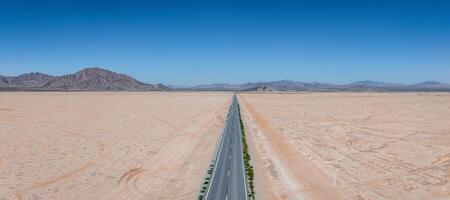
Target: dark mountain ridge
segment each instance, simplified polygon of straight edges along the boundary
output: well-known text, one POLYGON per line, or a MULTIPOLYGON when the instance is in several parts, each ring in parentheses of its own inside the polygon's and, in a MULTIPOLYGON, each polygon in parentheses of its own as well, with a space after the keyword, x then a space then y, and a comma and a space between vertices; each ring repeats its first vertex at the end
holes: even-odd
POLYGON ((149 84, 141 82, 127 75, 114 72, 100 68, 85 68, 75 73, 61 76, 52 76, 36 72, 24 74, 14 77, 0 76, 0 88, 15 89, 13 88, 22 89, 53 90, 75 90, 114 91, 128 91, 126 90, 139 91, 169 90, 169 88, 161 84, 149 84))

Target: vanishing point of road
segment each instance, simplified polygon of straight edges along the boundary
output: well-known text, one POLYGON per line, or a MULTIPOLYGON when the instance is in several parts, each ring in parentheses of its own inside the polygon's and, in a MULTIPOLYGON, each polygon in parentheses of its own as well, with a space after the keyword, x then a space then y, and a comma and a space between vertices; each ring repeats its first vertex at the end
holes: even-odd
POLYGON ((227 122, 226 122, 219 148, 214 168, 212 173, 211 181, 206 192, 204 200, 246 200, 248 196, 244 168, 241 135, 241 131, 237 98, 234 94, 232 101, 227 122))

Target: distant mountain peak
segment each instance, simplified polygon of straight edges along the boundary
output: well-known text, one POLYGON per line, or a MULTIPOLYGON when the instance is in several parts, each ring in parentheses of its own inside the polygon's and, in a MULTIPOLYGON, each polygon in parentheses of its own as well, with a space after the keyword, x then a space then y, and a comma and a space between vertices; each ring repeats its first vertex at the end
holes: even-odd
POLYGON ((29 73, 25 73, 18 76, 49 76, 53 77, 53 76, 39 72, 31 72, 29 73))
POLYGON ((432 90, 440 90, 445 89, 443 90, 450 88, 450 84, 438 82, 436 81, 425 81, 423 82, 422 82, 411 85, 411 87, 423 89, 432 90))
POLYGON ((85 68, 84 68, 78 71, 77 73, 116 73, 109 70, 98 67, 87 67, 85 68))
POLYGON ((425 82, 421 82, 414 85, 438 85, 442 84, 442 83, 435 81, 423 81, 425 82))
POLYGON ((369 80, 364 80, 362 81, 358 81, 350 83, 349 85, 378 85, 385 84, 387 83, 375 81, 369 80))
POLYGON ((297 82, 290 79, 285 79, 283 80, 277 81, 280 82, 292 83, 297 82))
POLYGON ((119 75, 123 75, 101 68, 97 67, 87 67, 89 68, 85 68, 75 73, 77 75, 85 75, 100 76, 115 75, 115 74, 119 75))
POLYGON ((90 66, 91 67, 86 67, 78 71, 93 71, 91 70, 98 71, 111 71, 100 67, 90 66))

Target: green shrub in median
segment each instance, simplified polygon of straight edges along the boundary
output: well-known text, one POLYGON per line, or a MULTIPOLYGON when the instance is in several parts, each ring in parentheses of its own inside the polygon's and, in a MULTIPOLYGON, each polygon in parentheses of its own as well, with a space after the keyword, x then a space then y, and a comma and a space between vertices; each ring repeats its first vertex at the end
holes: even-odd
POLYGON ((255 199, 254 182, 254 174, 253 167, 250 162, 251 158, 250 154, 249 153, 248 146, 246 142, 246 134, 245 129, 241 116, 240 111, 240 107, 238 103, 238 106, 239 116, 241 131, 241 138, 243 145, 243 156, 245 171, 247 178, 250 190, 248 195, 251 199, 255 199))

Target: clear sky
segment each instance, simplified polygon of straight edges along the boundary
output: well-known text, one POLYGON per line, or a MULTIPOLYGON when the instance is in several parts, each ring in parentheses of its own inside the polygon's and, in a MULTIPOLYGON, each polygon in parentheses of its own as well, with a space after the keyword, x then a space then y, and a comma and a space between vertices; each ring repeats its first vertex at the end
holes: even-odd
POLYGON ((346 83, 359 80, 369 80, 405 83, 411 83, 432 80, 450 83, 450 1, 417 1, 413 0, 397 1, 279 1, 190 1, 134 1, 26 1, 20 0, 8 1, 2 0, 0 4, 0 75, 16 75, 27 72, 36 71, 56 75, 71 73, 88 66, 96 66, 128 74, 142 81, 153 83, 160 82, 165 84, 190 85, 205 83, 225 82, 236 83, 288 79, 303 81, 315 81, 335 83, 346 83))

